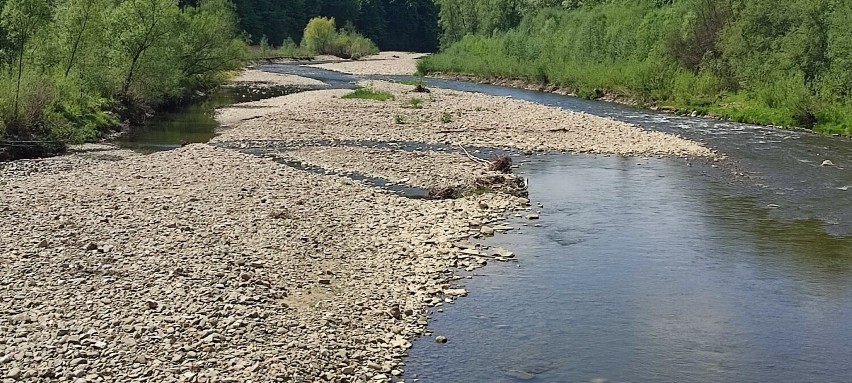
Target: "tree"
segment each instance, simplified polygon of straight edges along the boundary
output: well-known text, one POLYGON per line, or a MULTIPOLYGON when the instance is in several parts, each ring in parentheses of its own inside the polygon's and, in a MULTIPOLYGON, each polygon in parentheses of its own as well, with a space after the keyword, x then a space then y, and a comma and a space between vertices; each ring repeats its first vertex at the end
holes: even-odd
POLYGON ((0 18, 0 23, 6 30, 10 39, 16 43, 17 68, 16 89, 14 100, 14 109, 13 120, 18 121, 21 83, 24 66, 25 53, 28 41, 39 29, 50 20, 51 14, 51 10, 47 2, 42 0, 9 0, 4 4, 0 18))
POLYGON ((182 31, 177 39, 177 63, 184 81, 206 81, 210 75, 217 73, 222 70, 228 70, 238 67, 241 62, 244 45, 240 40, 233 38, 237 33, 237 22, 233 4, 226 0, 201 0, 197 7, 185 9, 181 14, 178 24, 178 30, 182 31))
POLYGON ((302 41, 302 46, 312 52, 319 53, 325 53, 330 52, 333 46, 336 35, 335 22, 333 18, 317 17, 310 20, 306 26, 302 41))
POLYGON ((116 9, 113 18, 113 33, 117 39, 127 68, 122 83, 120 94, 123 98, 127 98, 141 59, 146 52, 157 45, 165 43, 173 29, 178 13, 178 8, 176 0, 124 0, 116 9))
POLYGON ((108 9, 108 4, 102 0, 69 0, 61 5, 57 13, 56 25, 64 32, 64 42, 63 47, 68 49, 65 61, 64 76, 67 78, 75 64, 80 52, 85 50, 86 39, 91 37, 91 31, 99 26, 105 9, 108 9))

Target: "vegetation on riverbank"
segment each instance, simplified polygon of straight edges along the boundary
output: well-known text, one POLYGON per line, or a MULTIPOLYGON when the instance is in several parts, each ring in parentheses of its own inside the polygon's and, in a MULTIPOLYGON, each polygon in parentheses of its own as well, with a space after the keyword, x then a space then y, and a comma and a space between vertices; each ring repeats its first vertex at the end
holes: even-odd
POLYGON ((677 0, 642 2, 628 0, 555 2, 551 1, 505 1, 498 7, 483 5, 483 1, 440 0, 444 51, 421 61, 419 68, 422 73, 461 73, 484 77, 510 78, 571 88, 579 95, 592 98, 612 93, 628 97, 644 104, 654 104, 715 114, 737 121, 812 128, 822 132, 852 134, 852 28, 852 3, 832 0, 794 0, 782 7, 770 0, 677 0))
POLYGON ((277 58, 310 59, 317 55, 332 55, 346 59, 358 59, 362 57, 379 53, 377 45, 371 40, 355 30, 347 28, 338 29, 334 18, 316 17, 309 21, 305 28, 300 45, 289 39, 279 47, 272 47, 266 38, 261 39, 259 46, 249 47, 247 57, 251 59, 273 59, 277 58))
POLYGON ((0 0, 0 91, 0 141, 47 141, 46 145, 10 146, 1 149, 8 157, 39 156, 61 148, 65 144, 92 140, 118 125, 121 119, 133 119, 154 109, 175 103, 211 88, 224 79, 226 72, 240 67, 245 44, 239 37, 233 4, 228 0, 202 0, 195 6, 180 6, 177 0, 63 0, 48 2, 41 0, 0 0))

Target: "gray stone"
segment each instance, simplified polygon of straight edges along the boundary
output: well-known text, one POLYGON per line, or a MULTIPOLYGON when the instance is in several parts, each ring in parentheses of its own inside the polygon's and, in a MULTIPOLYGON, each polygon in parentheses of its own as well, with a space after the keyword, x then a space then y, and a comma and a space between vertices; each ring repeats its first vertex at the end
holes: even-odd
POLYGON ((21 372, 20 368, 16 367, 12 367, 8 372, 7 371, 6 378, 16 379, 20 377, 21 376, 21 372))

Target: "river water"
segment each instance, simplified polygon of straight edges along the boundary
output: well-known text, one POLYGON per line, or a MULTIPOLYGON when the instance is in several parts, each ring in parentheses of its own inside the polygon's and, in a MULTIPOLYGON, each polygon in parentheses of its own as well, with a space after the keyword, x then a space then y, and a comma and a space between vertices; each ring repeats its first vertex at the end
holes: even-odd
MULTIPOLYGON (((852 382, 852 140, 803 132, 666 115, 614 104, 497 86, 428 79, 426 85, 506 96, 612 118, 701 141, 728 157, 718 162, 663 158, 631 158, 566 154, 514 155, 522 174, 530 179, 530 197, 541 212, 540 228, 515 222, 520 231, 491 238, 486 244, 511 248, 519 262, 491 264, 463 283, 471 295, 432 312, 431 332, 448 337, 448 344, 436 344, 431 336, 414 341, 403 377, 410 382, 852 382), (820 166, 827 158, 837 166, 820 166)), ((268 71, 297 74, 327 81, 337 87, 351 87, 355 78, 313 68, 275 64, 261 67, 268 71)))

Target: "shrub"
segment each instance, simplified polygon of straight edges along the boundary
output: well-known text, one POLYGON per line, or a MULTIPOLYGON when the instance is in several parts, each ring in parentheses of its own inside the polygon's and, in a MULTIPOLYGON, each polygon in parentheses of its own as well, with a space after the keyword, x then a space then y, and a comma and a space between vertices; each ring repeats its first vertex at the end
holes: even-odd
POLYGON ((305 28, 301 46, 314 53, 319 54, 326 54, 333 50, 335 41, 337 34, 335 28, 335 22, 334 18, 317 17, 310 20, 305 28))
POLYGON ((339 31, 335 29, 335 22, 333 18, 328 18, 318 17, 311 20, 305 28, 304 36, 302 42, 302 47, 315 54, 329 54, 348 59, 359 59, 365 56, 378 53, 378 47, 371 40, 349 28, 339 31))
POLYGON ((415 109, 422 109, 423 107, 422 103, 423 105, 422 99, 421 99, 417 97, 411 97, 407 103, 403 105, 404 108, 415 109))

